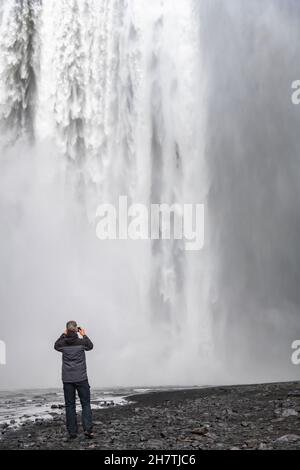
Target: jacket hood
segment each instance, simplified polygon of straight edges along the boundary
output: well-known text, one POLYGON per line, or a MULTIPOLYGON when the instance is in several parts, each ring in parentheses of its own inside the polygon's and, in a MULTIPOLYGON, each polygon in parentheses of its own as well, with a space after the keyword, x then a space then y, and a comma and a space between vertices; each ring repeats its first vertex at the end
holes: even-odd
POLYGON ((68 332, 65 338, 65 340, 67 344, 71 344, 77 341, 78 340, 78 336, 76 332, 68 332))

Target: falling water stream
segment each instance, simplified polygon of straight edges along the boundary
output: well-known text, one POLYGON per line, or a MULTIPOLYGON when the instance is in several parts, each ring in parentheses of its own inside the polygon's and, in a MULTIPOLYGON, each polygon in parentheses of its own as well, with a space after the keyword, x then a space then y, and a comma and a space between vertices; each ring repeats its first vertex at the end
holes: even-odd
MULTIPOLYGON (((26 298, 18 309, 13 301, 8 307, 15 318, 20 318, 22 309, 30 309, 29 317, 50 320, 57 329, 70 317, 75 317, 92 330, 90 334, 100 341, 99 353, 109 365, 104 381, 137 383, 156 382, 176 383, 179 367, 183 374, 182 381, 186 381, 201 351, 203 363, 209 350, 209 324, 204 297, 207 287, 204 279, 195 292, 195 284, 203 270, 204 254, 186 254, 181 241, 100 242, 96 239, 93 221, 98 203, 116 203, 120 195, 126 195, 132 203, 202 203, 205 196, 205 172, 203 154, 203 118, 201 68, 197 2, 186 0, 180 2, 135 0, 67 0, 57 1, 19 0, 2 2, 0 46, 1 50, 0 85, 1 103, 0 116, 4 160, 14 162, 5 167, 6 179, 14 178, 14 194, 6 197, 5 211, 14 231, 13 210, 23 237, 28 237, 27 243, 17 240, 13 246, 14 253, 19 250, 20 260, 24 267, 27 286, 12 273, 12 286, 26 298), (54 306, 41 305, 37 297, 40 289, 54 306), (59 274, 57 279, 51 274, 56 259, 59 274), (64 253, 59 253, 63 243, 69 246, 64 253), (196 328, 202 340, 194 335, 196 328)), ((9 271, 13 270, 11 259, 9 271)))
MULTIPOLYGON (((274 167, 285 168, 276 153, 282 140, 277 124, 284 113, 291 122, 290 100, 273 110, 274 126, 265 114, 270 107, 267 84, 272 76, 289 97, 289 83, 298 77, 284 76, 279 59, 286 56, 286 65, 294 63, 295 52, 284 55, 290 40, 298 37, 289 12, 282 12, 276 0, 263 6, 255 0, 247 6, 236 0, 227 6, 219 0, 1 0, 0 17, 0 161, 1 271, 0 300, 4 339, 7 343, 8 364, 3 372, 5 386, 51 386, 59 381, 59 370, 51 344, 71 317, 86 327, 96 346, 90 357, 91 374, 97 386, 134 385, 200 384, 280 378, 288 360, 298 302, 273 277, 275 265, 271 266, 285 242, 267 244, 276 222, 280 225, 280 211, 270 215, 273 225, 262 218, 270 203, 262 188, 275 196, 274 167), (95 229, 96 208, 102 203, 118 203, 119 195, 126 195, 130 202, 148 205, 152 203, 203 203, 205 207, 205 247, 199 252, 187 252, 180 240, 98 241, 95 229), (262 345, 265 340, 255 332, 264 332, 273 347, 280 333, 284 308, 289 319, 283 350, 267 359, 259 373, 249 358, 255 358, 256 340, 262 345), (276 371, 276 360, 281 356, 281 370, 276 371), (276 301, 275 292, 282 293, 281 301, 276 301), (279 28, 279 18, 289 29, 279 28), (260 294, 264 286, 268 301, 260 294), (265 131, 265 141, 258 133, 265 131)), ((286 263, 276 267, 289 279, 292 254, 287 254, 286 263)), ((281 187, 281 199, 288 207, 293 195, 281 187)), ((296 146, 296 131, 291 137, 290 153, 296 146)), ((285 188, 296 188, 286 175, 285 188)), ((293 127, 297 128, 297 117, 293 115, 293 127)), ((288 4, 297 9, 292 0, 288 4)))

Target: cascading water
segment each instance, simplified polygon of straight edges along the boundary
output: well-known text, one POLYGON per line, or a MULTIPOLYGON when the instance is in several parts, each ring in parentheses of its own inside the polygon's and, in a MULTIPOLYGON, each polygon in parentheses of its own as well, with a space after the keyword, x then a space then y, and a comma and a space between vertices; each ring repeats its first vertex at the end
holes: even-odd
POLYGON ((1 223, 0 274, 1 337, 7 344, 7 366, 1 370, 1 386, 50 386, 59 383, 59 367, 51 346, 64 322, 72 318, 86 326, 96 346, 88 361, 93 385, 114 385, 197 384, 278 379, 296 377, 290 362, 290 343, 300 336, 298 321, 300 272, 299 268, 298 163, 300 112, 290 104, 290 83, 298 78, 299 0, 242 1, 200 0, 0 0, 0 212, 1 223), (126 195, 129 202, 144 204, 158 203, 205 204, 205 247, 202 251, 186 252, 180 240, 98 241, 94 222, 98 204, 109 202, 118 206, 119 195, 126 195), (32 348, 25 346, 30 335, 32 348))
MULTIPOLYGON (((205 284, 199 285, 197 295, 194 286, 205 257, 197 253, 198 268, 180 241, 118 241, 101 243, 96 239, 93 221, 98 203, 105 202, 117 203, 119 195, 127 195, 130 203, 202 203, 205 196, 205 177, 202 123, 203 119, 201 65, 197 1, 189 0, 179 2, 135 0, 63 0, 59 1, 11 0, 2 2, 0 46, 1 50, 0 83, 4 179, 13 184, 14 194, 2 200, 9 222, 7 230, 9 238, 15 229, 11 210, 22 215, 17 229, 28 242, 13 240, 11 249, 19 254, 28 276, 26 286, 12 272, 21 268, 6 260, 8 272, 12 273, 11 288, 21 295, 22 307, 15 301, 5 301, 5 307, 14 318, 22 317, 23 308, 27 319, 51 320, 53 332, 71 316, 89 325, 99 352, 91 367, 101 371, 103 383, 187 383, 196 364, 198 371, 192 381, 198 381, 208 352, 209 325, 205 302, 205 284), (41 304, 38 292, 40 288, 48 301, 41 304)), ((47 347, 42 346, 43 354, 47 354, 47 347)))

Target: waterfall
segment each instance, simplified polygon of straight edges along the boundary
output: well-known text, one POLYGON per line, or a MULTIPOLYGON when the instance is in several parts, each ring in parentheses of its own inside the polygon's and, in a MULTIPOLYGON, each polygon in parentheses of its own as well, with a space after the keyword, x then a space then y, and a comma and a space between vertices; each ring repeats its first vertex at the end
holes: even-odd
MULTIPOLYGON (((209 320, 205 296, 207 288, 204 272, 204 255, 198 254, 196 264, 191 254, 186 253, 180 240, 157 240, 133 243, 117 241, 102 248, 95 237, 94 221, 97 205, 103 202, 117 202, 119 195, 127 195, 130 202, 149 205, 153 203, 203 203, 206 194, 204 152, 204 82, 201 78, 201 56, 198 1, 191 0, 178 2, 155 0, 47 0, 10 0, 2 3, 0 41, 1 53, 0 80, 2 143, 3 160, 12 162, 6 168, 11 177, 16 170, 22 181, 14 181, 14 200, 5 201, 22 215, 19 230, 25 232, 46 250, 55 253, 57 240, 62 237, 70 247, 57 258, 60 281, 50 276, 53 285, 49 288, 49 271, 56 268, 39 265, 42 275, 32 273, 37 266, 26 258, 31 294, 24 293, 25 305, 35 318, 52 318, 57 327, 75 312, 82 322, 88 321, 102 344, 99 355, 106 382, 176 383, 188 381, 196 360, 198 370, 194 380, 199 380, 209 351, 209 320), (49 307, 32 300, 40 287, 46 297, 66 305, 64 313, 58 305, 50 312, 49 307), (49 230, 43 214, 48 209, 54 226, 49 230), (24 200, 24 185, 31 196, 24 200), (78 290, 83 292, 77 305, 78 290), (78 221, 70 220, 67 211, 78 221)), ((18 308, 13 301, 8 307, 14 317, 18 308)), ((12 275, 15 288, 20 289, 19 281, 12 275)), ((22 260, 24 246, 11 249, 19 251, 22 260)), ((35 257, 37 248, 29 243, 35 257)))
POLYGON ((86 327, 96 346, 88 364, 96 385, 200 384, 294 379, 296 372, 290 362, 290 344, 300 336, 298 321, 300 269, 299 244, 299 109, 290 103, 291 83, 299 78, 298 63, 300 37, 298 0, 279 1, 169 0, 0 0, 0 300, 2 328, 6 335, 7 365, 1 372, 5 386, 50 386, 60 380, 57 365, 50 351, 58 330, 71 318, 86 327), (205 248, 191 253, 184 249, 184 240, 99 240, 96 235, 97 206, 108 203, 118 206, 119 196, 127 196, 129 204, 205 204, 205 248), (24 351, 22 344, 27 336, 33 337, 33 347, 24 351), (15 343, 21 347, 22 354, 14 353, 15 343), (31 374, 23 376, 30 363, 31 374))

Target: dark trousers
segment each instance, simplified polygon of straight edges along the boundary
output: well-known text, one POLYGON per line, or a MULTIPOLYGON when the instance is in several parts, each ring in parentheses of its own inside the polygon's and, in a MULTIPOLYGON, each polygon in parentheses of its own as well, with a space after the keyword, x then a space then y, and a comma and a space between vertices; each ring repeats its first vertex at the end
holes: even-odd
POLYGON ((81 403, 82 409, 82 423, 84 431, 91 432, 92 430, 92 414, 90 400, 90 386, 87 380, 83 382, 73 383, 63 383, 65 401, 66 417, 67 430, 71 434, 77 434, 78 430, 77 424, 76 409, 76 391, 77 391, 81 403))

